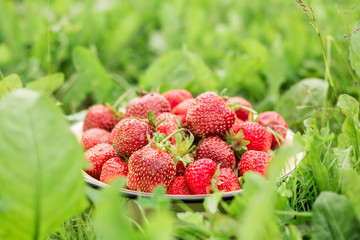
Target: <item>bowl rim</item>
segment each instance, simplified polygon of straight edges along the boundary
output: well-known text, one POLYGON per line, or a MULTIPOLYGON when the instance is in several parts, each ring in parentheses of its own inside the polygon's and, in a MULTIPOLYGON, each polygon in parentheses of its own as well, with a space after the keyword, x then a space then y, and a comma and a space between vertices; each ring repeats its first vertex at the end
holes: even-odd
MULTIPOLYGON (((179 201, 186 203, 202 203, 207 196, 212 195, 210 194, 184 195, 176 195, 166 194, 167 198, 174 202, 179 201)), ((284 168, 281 176, 279 176, 278 180, 283 180, 288 178, 295 170, 306 154, 306 152, 300 152, 293 156, 295 162, 294 166, 292 166, 290 170, 286 171, 284 168)), ((119 190, 124 196, 130 199, 135 199, 139 197, 152 198, 152 193, 146 193, 132 190, 123 188, 119 190)), ((94 178, 88 174, 82 169, 82 172, 85 182, 90 186, 95 189, 106 187, 110 186, 94 178)), ((71 130, 80 142, 82 134, 82 129, 83 121, 80 121, 71 125, 71 130)), ((222 192, 222 199, 226 201, 231 200, 236 196, 242 194, 243 190, 244 189, 240 189, 240 190, 228 192, 222 192)), ((287 129, 286 141, 288 142, 292 141, 295 134, 291 129, 287 129)))

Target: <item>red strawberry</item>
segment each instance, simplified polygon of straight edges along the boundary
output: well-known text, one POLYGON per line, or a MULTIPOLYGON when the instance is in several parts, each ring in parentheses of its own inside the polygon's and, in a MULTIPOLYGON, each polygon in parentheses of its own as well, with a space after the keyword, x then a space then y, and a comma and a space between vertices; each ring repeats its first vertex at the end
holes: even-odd
POLYGON ((272 157, 271 155, 267 153, 262 151, 257 151, 252 150, 245 152, 242 157, 238 166, 238 168, 239 176, 243 176, 245 172, 250 171, 256 172, 260 174, 265 176, 266 174, 269 163, 271 161, 272 157))
POLYGON ((152 136, 151 128, 149 124, 143 121, 136 119, 128 118, 123 119, 116 125, 111 133, 111 137, 110 138, 114 148, 116 152, 120 155, 127 156, 147 145, 148 143, 147 135, 152 136))
POLYGON ((164 96, 161 95, 157 93, 150 93, 133 99, 128 103, 124 117, 137 117, 143 119, 147 119, 148 115, 148 111, 151 110, 153 113, 155 117, 164 112, 171 112, 171 108, 169 103, 164 96))
POLYGON ((163 150, 158 149, 155 145, 151 147, 145 147, 135 152, 131 155, 129 159, 128 166, 129 170, 127 180, 127 185, 130 189, 145 192, 151 193, 157 185, 162 185, 167 188, 175 176, 175 165, 171 157, 168 153, 163 150))
MULTIPOLYGON (((248 101, 243 98, 239 97, 232 97, 229 99, 229 103, 237 103, 236 106, 240 106, 246 107, 252 109, 253 109, 251 105, 248 101)), ((238 118, 244 121, 247 121, 249 117, 249 111, 241 108, 235 111, 235 112, 238 118)))
MULTIPOLYGON (((250 143, 246 145, 247 149, 250 150, 255 150, 267 152, 271 149, 272 136, 268 130, 257 122, 246 121, 240 125, 240 129, 238 130, 242 130, 243 135, 243 140, 249 141, 250 143)), ((237 134, 237 131, 233 133, 237 134)))
POLYGON ((192 99, 193 97, 191 93, 185 89, 173 89, 162 94, 168 101, 170 103, 171 109, 172 109, 180 103, 184 101, 186 99, 192 99))
POLYGON ((221 168, 218 170, 219 174, 219 175, 216 176, 217 184, 218 182, 217 188, 219 191, 223 191, 227 192, 239 190, 241 189, 240 187, 238 178, 232 169, 226 168, 221 168))
POLYGON ((236 162, 234 154, 230 148, 225 142, 220 139, 216 137, 209 137, 207 138, 201 142, 197 148, 195 156, 195 160, 204 158, 208 158, 214 161, 217 165, 220 164, 220 167, 224 167, 234 169, 236 165, 235 166, 236 162))
POLYGON ((185 178, 184 176, 178 176, 174 178, 174 179, 171 183, 167 190, 167 194, 178 195, 190 195, 192 194, 189 188, 186 183, 185 178))
POLYGON ((185 173, 185 167, 183 162, 182 161, 178 161, 178 163, 176 165, 176 176, 183 176, 185 173))
POLYGON ((192 99, 187 99, 175 106, 172 110, 173 113, 181 118, 182 125, 186 123, 186 118, 188 110, 189 109, 195 104, 195 99, 191 98, 192 99))
POLYGON ((81 142, 82 145, 85 149, 86 150, 93 147, 94 146, 101 143, 106 143, 110 144, 110 132, 107 131, 103 129, 97 128, 92 128, 86 131, 85 131, 82 137, 81 142))
POLYGON ((116 124, 119 120, 118 118, 112 110, 108 107, 104 105, 100 104, 93 106, 89 108, 85 117, 83 128, 83 131, 85 131, 92 128, 99 128, 104 129, 108 131, 111 131, 112 129, 116 124))
POLYGON ((237 118, 235 122, 231 128, 233 132, 234 133, 238 133, 240 129, 241 124, 245 122, 244 121, 240 119, 237 118))
POLYGON ((268 111, 260 114, 258 118, 258 123, 265 127, 269 127, 278 135, 277 139, 278 137, 279 143, 277 140, 275 136, 273 134, 272 138, 272 141, 271 148, 274 148, 278 146, 283 143, 287 133, 288 127, 287 123, 286 122, 282 116, 278 113, 273 111, 268 111))
POLYGON ((192 193, 197 194, 204 194, 211 193, 212 191, 212 184, 211 182, 212 178, 216 171, 217 167, 216 163, 210 159, 201 159, 196 161, 190 165, 188 167, 185 172, 185 179, 188 186, 192 193))
POLYGON ((122 158, 118 157, 113 157, 104 163, 102 168, 100 177, 100 181, 108 184, 110 183, 117 178, 124 176, 126 176, 128 172, 128 167, 124 160, 122 158))
POLYGON ((115 151, 111 145, 106 143, 102 143, 96 145, 85 152, 85 158, 91 163, 91 167, 85 169, 86 172, 93 177, 97 179, 101 178, 100 177, 102 167, 105 162, 109 159, 117 156, 117 155, 115 151))
POLYGON ((188 127, 193 134, 198 137, 205 137, 218 135, 221 136, 225 134, 225 132, 231 128, 235 121, 235 113, 231 108, 226 105, 225 101, 221 98, 214 92, 205 92, 197 97, 196 100, 195 105, 188 110, 186 120, 188 124, 188 127))
MULTIPOLYGON (((158 114, 157 121, 158 124, 162 119, 166 119, 164 121, 159 124, 156 128, 157 131, 166 135, 167 136, 168 136, 175 131, 179 129, 179 128, 176 121, 176 117, 174 114, 170 113, 163 113, 159 115, 158 114)), ((175 136, 174 136, 170 138, 171 143, 174 145, 176 144, 175 136)))

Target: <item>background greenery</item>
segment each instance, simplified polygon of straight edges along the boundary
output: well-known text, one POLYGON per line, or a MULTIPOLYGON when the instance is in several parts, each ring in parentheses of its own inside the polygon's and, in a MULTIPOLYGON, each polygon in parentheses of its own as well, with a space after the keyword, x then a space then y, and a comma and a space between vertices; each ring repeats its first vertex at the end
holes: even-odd
POLYGON ((86 0, 21 1, 1 0, 0 5, 0 137, 0 239, 109 239, 167 239, 176 237, 187 239, 302 239, 360 239, 359 170, 360 160, 359 115, 360 37, 359 22, 360 12, 353 0, 311 0, 311 6, 295 0, 262 1, 202 0, 194 1, 86 0), (210 90, 219 92, 226 87, 229 96, 239 95, 247 98, 258 111, 275 110, 281 113, 294 131, 299 131, 295 146, 278 153, 268 180, 252 173, 246 176, 243 194, 229 204, 222 201, 217 193, 205 201, 203 211, 194 211, 179 203, 186 210, 176 214, 168 209, 173 206, 159 189, 152 199, 141 199, 133 204, 144 213, 133 214, 129 203, 117 193, 122 181, 101 193, 86 188, 77 170, 84 164, 79 146, 70 132, 67 120, 62 116, 76 113, 95 103, 106 101, 113 102, 127 90, 132 98, 140 87, 150 90, 158 87, 161 93, 172 88, 186 88, 195 95, 210 90), (275 181, 283 163, 290 155, 305 150, 308 154, 293 174, 284 182, 275 181), (86 196, 91 198, 95 205, 86 204, 86 196))

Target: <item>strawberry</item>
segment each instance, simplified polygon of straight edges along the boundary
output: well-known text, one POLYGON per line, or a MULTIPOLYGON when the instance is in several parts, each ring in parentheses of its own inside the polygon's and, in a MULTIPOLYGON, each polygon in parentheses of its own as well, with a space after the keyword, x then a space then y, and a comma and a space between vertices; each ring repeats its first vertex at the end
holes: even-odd
MULTIPOLYGON (((241 97, 232 97, 227 101, 230 103, 237 103, 236 106, 240 107, 244 107, 248 108, 253 109, 250 103, 245 99, 241 97)), ((242 108, 240 108, 235 111, 237 117, 242 120, 245 121, 247 121, 249 118, 249 113, 251 113, 247 110, 242 108)))
POLYGON ((186 123, 186 118, 189 107, 190 109, 195 103, 195 99, 191 98, 192 99, 186 99, 182 102, 175 106, 172 110, 172 112, 176 115, 181 118, 181 123, 184 124, 186 123))
POLYGON ((170 104, 166 99, 165 97, 157 93, 149 93, 133 99, 128 103, 124 117, 135 117, 143 119, 147 119, 148 115, 148 111, 151 110, 156 118, 159 114, 166 112, 171 112, 171 108, 170 104))
MULTIPOLYGON (((250 143, 246 145, 248 151, 249 150, 255 150, 267 152, 271 149, 272 136, 268 130, 257 122, 246 121, 239 126, 240 127, 239 131, 242 130, 242 134, 243 140, 247 141, 251 142, 250 143)), ((233 133, 237 134, 237 131, 233 133)))
POLYGON ((274 131, 274 133, 278 136, 272 135, 272 141, 271 148, 275 148, 283 143, 287 133, 288 127, 288 126, 286 122, 282 116, 278 113, 273 111, 268 111, 260 114, 258 118, 258 123, 265 127, 268 127, 274 131))
POLYGON ((178 195, 190 195, 192 194, 189 188, 186 183, 185 178, 184 176, 178 176, 174 178, 174 179, 171 183, 167 190, 167 194, 178 195))
POLYGON ((216 137, 209 137, 207 138, 201 142, 197 148, 195 156, 195 160, 204 158, 208 158, 212 160, 218 165, 220 164, 220 167, 224 167, 234 169, 236 165, 235 166, 236 162, 234 154, 230 148, 225 142, 220 139, 216 137))
MULTIPOLYGON (((175 131, 179 129, 178 125, 176 121, 176 117, 174 114, 170 113, 163 113, 159 115, 158 115, 156 124, 157 126, 156 129, 157 131, 166 135, 167 136, 168 136, 175 131), (159 123, 161 124, 157 125, 158 123, 159 123)), ((170 138, 171 143, 174 145, 176 144, 175 136, 174 136, 170 138)))
POLYGON ((92 128, 85 131, 82 137, 81 142, 82 145, 85 149, 86 150, 93 147, 94 146, 101 143, 106 143, 110 144, 110 132, 107 131, 103 129, 97 128, 92 128))
POLYGON ((130 189, 145 192, 151 193, 157 185, 162 185, 166 188, 168 187, 175 176, 175 165, 169 153, 154 146, 147 146, 135 152, 130 156, 128 164, 128 168, 129 170, 127 180, 127 185, 130 189))
POLYGON ((172 89, 174 90, 170 90, 162 94, 168 101, 170 103, 171 109, 172 109, 180 103, 187 99, 193 99, 193 97, 191 93, 185 89, 172 89))
POLYGON ((128 167, 124 160, 122 158, 118 157, 113 157, 108 160, 103 164, 100 177, 100 181, 108 184, 110 183, 117 178, 124 176, 126 176, 128 172, 128 167))
POLYGON ((151 126, 146 122, 141 120, 130 118, 123 119, 116 125, 111 133, 111 137, 110 138, 112 143, 115 150, 119 155, 128 156, 134 152, 140 149, 148 144, 148 140, 147 136, 152 136, 151 126))
POLYGON ((216 171, 217 167, 216 163, 210 159, 204 158, 205 159, 200 159, 194 162, 190 165, 188 167, 185 172, 185 179, 188 186, 192 193, 197 194, 204 194, 211 193, 212 191, 212 184, 211 182, 212 178, 216 171))
POLYGON ((241 124, 245 122, 244 121, 238 118, 237 118, 235 122, 231 128, 234 133, 238 133, 240 129, 241 124))
POLYGON ((219 191, 223 191, 227 192, 239 190, 241 189, 240 187, 238 178, 232 169, 228 168, 221 168, 218 170, 216 170, 220 173, 215 177, 216 179, 217 184, 217 188, 219 191))
POLYGON ((231 128, 235 121, 235 113, 231 108, 226 105, 225 101, 221 98, 214 92, 205 92, 197 97, 195 104, 188 110, 186 118, 186 122, 188 123, 188 127, 193 134, 198 137, 203 137, 214 136, 219 135, 220 136, 224 135, 227 130, 231 128))
POLYGON ((266 174, 269 163, 271 161, 272 157, 271 155, 267 153, 262 151, 257 151, 252 150, 245 152, 242 157, 238 166, 238 168, 239 176, 243 176, 245 172, 250 171, 256 172, 260 174, 265 176, 266 174))
POLYGON ((185 173, 185 169, 186 169, 183 162, 182 161, 178 161, 176 165, 176 176, 183 176, 185 173))
POLYGON ((97 145, 85 151, 85 158, 90 162, 91 166, 91 167, 85 169, 86 172, 93 177, 97 179, 99 179, 101 174, 101 170, 104 163, 109 159, 117 156, 116 152, 115 151, 111 145, 106 143, 97 144, 97 145))
POLYGON ((89 129, 94 128, 99 128, 104 129, 108 131, 111 131, 116 124, 119 120, 119 119, 113 111, 108 107, 104 105, 100 104, 92 106, 88 109, 84 122, 83 129, 84 132, 89 129))

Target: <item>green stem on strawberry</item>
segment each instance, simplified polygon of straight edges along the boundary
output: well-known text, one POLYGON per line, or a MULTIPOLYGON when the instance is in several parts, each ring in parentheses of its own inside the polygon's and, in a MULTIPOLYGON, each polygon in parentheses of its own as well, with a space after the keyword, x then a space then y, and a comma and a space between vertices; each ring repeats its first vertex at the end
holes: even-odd
POLYGON ((130 91, 127 91, 125 92, 116 100, 114 104, 111 105, 111 109, 114 111, 116 111, 117 107, 120 103, 124 101, 124 99, 130 95, 130 91))

